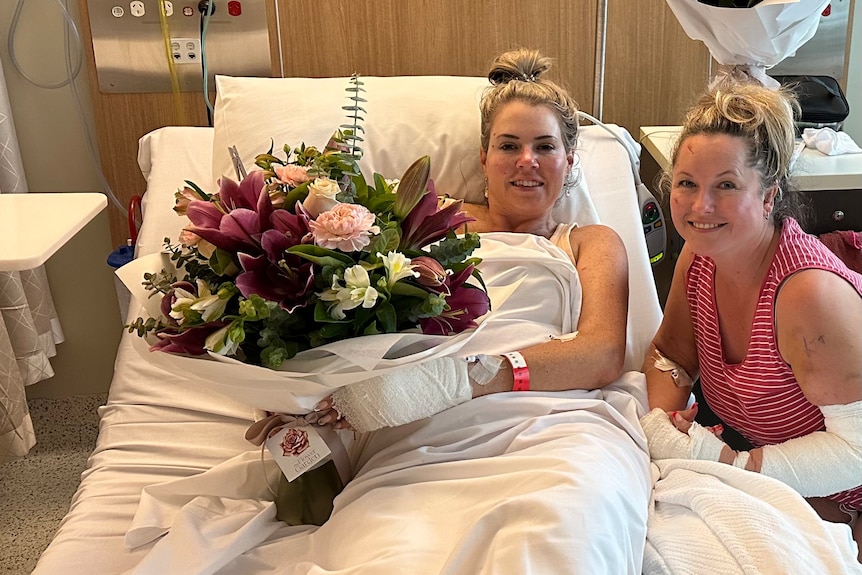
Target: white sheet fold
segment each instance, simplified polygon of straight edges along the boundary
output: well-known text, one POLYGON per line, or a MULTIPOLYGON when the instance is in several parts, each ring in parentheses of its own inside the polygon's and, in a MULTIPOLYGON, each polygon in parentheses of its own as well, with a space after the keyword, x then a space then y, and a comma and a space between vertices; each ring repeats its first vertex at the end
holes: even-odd
POLYGON ((823 521, 802 497, 779 481, 717 462, 708 461, 668 459, 653 463, 654 495, 650 510, 643 571, 645 575, 720 573, 724 575, 745 574, 861 574, 862 566, 856 561, 856 549, 848 526, 823 521))
MULTIPOLYGON (((131 547, 160 537, 133 575, 181 572, 185 575, 220 573, 357 574, 401 574, 409 564, 411 573, 609 573, 639 575, 641 567, 650 483, 644 437, 637 422, 639 406, 626 389, 643 384, 643 375, 632 371, 607 390, 588 392, 497 394, 467 402, 422 421, 373 433, 363 445, 357 475, 336 499, 333 515, 323 526, 288 527, 274 519, 268 492, 259 478, 263 473, 258 451, 248 451, 202 474, 147 488, 126 541, 131 547), (202 551, 190 551, 189 546, 202 546, 202 551)), ((273 463, 266 461, 267 475, 278 473, 273 463)))

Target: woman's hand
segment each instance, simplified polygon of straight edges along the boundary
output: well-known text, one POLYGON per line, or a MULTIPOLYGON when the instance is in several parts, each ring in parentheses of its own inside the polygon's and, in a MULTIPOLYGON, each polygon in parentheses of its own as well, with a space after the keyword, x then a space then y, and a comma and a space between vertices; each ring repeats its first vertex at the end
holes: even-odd
POLYGON ((650 455, 653 460, 666 459, 700 459, 732 463, 736 455, 717 435, 715 428, 706 428, 693 421, 697 408, 693 406, 687 410, 668 413, 658 408, 654 409, 640 420, 647 438, 650 455))
MULTIPOLYGON (((695 420, 698 410, 698 405, 695 401, 690 408, 680 411, 669 412, 668 416, 670 420, 679 431, 688 434, 691 425, 695 420)), ((724 430, 723 425, 719 424, 712 426, 704 426, 704 429, 710 432, 716 437, 720 439, 724 430)))
POLYGON ((314 406, 314 411, 303 417, 311 424, 319 426, 329 426, 335 429, 351 429, 349 422, 333 407, 332 396, 329 395, 314 406))

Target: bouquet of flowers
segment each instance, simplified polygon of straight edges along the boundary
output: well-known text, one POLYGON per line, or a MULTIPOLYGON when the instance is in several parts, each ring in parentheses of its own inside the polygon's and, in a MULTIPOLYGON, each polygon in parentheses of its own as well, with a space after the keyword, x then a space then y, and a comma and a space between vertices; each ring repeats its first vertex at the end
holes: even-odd
POLYGON ((209 195, 192 182, 176 193, 176 213, 188 216, 192 225, 183 231, 178 245, 165 244, 182 277, 171 271, 144 274, 145 286, 161 299, 162 317, 139 319, 128 327, 142 336, 153 333, 159 341, 151 349, 190 355, 217 354, 276 369, 299 352, 339 340, 358 336, 418 330, 425 334, 451 335, 476 326, 475 319, 489 310, 486 292, 466 281, 479 275, 471 252, 480 244, 477 233, 456 236, 455 229, 469 221, 457 202, 440 209, 429 176, 430 158, 419 158, 396 183, 375 174, 373 186, 368 184, 356 166, 355 157, 346 151, 344 134, 338 133, 322 152, 303 145, 293 151, 285 145, 286 159, 280 159, 270 151, 257 157, 258 167, 238 183, 222 177, 218 192, 209 195))
MULTIPOLYGON (((406 365, 456 351, 491 305, 472 253, 480 244, 476 233, 457 235, 454 230, 473 219, 460 211, 460 201, 439 208, 427 156, 416 160, 397 181, 376 174, 367 182, 358 167, 361 126, 356 123, 337 132, 322 150, 307 145, 263 153, 256 158, 256 168, 235 181, 221 177, 218 191, 210 193, 190 181, 176 193, 175 212, 191 221, 176 243, 166 237, 164 254, 155 254, 164 269, 143 273, 143 288, 148 292, 150 313, 126 326, 151 342, 150 350, 178 356, 171 367, 202 377, 219 390, 265 411, 295 413, 308 408, 290 396, 311 396, 315 402, 324 391, 406 365), (225 372, 225 367, 243 370, 241 374, 225 372)), ((331 460, 325 466, 279 487, 279 517, 294 522, 321 523, 328 517, 332 499, 346 479, 335 480, 331 460)), ((153 260, 141 261, 122 278, 138 297, 129 277, 143 269, 155 270, 153 260)))

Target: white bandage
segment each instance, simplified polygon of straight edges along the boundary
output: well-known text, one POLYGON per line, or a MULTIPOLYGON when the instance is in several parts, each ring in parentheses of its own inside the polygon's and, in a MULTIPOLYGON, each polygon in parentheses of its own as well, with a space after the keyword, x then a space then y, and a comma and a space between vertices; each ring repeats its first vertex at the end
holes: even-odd
POLYGON ((503 362, 503 358, 495 355, 479 354, 480 355, 466 357, 466 360, 470 365, 468 372, 470 381, 479 385, 484 386, 496 376, 503 362))
POLYGON ((658 349, 654 349, 654 362, 653 367, 663 372, 669 372, 676 387, 693 387, 693 380, 686 370, 680 365, 662 354, 658 349))
MULTIPOLYGON (((862 400, 850 404, 824 406, 820 408, 824 416, 826 429, 776 445, 769 445, 762 448, 761 474, 780 480, 805 497, 824 497, 862 485, 862 400)), ((656 408, 640 420, 646 433, 651 459, 687 458, 704 459, 718 461, 725 443, 697 423, 692 423, 687 435, 676 429, 664 411, 656 408)), ((749 452, 739 452, 733 463, 734 467, 744 468, 751 457, 749 452)))
POLYGON ((862 485, 862 400, 844 405, 820 406, 825 419, 826 430, 786 441, 778 445, 766 446, 762 448, 763 457, 761 473, 784 482, 805 497, 827 496, 862 485))
POLYGON ((347 421, 355 431, 364 432, 401 425, 424 418, 464 402, 472 398, 472 390, 468 376, 467 363, 464 359, 446 357, 434 359, 418 365, 397 370, 385 375, 340 388, 332 394, 332 405, 347 421))
POLYGON ((640 420, 647 438, 650 455, 653 460, 668 459, 696 459, 718 461, 722 450, 726 444, 707 429, 703 427, 696 422, 692 422, 687 434, 676 428, 664 410, 655 408, 640 420))

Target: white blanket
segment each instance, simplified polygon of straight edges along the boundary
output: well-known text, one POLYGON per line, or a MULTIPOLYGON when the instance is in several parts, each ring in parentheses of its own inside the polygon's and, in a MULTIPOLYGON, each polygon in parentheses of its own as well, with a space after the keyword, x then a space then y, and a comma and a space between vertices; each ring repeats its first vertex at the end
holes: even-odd
POLYGON ((779 481, 717 462, 673 459, 653 463, 655 486, 650 512, 647 543, 644 555, 644 574, 751 574, 827 574, 862 574, 862 566, 856 561, 856 549, 848 526, 823 521, 800 495, 779 481))
MULTIPOLYGON (((603 391, 503 393, 476 399, 422 421, 374 433, 360 455, 357 475, 336 499, 332 517, 321 527, 288 527, 274 519, 272 499, 264 484, 259 451, 250 451, 199 475, 146 488, 137 514, 126 539, 127 546, 154 545, 133 574, 180 573, 388 574, 575 573, 640 574, 651 483, 644 438, 638 424, 638 394, 643 385, 643 375, 632 371, 603 391)), ((274 464, 265 463, 274 486, 274 464)))

